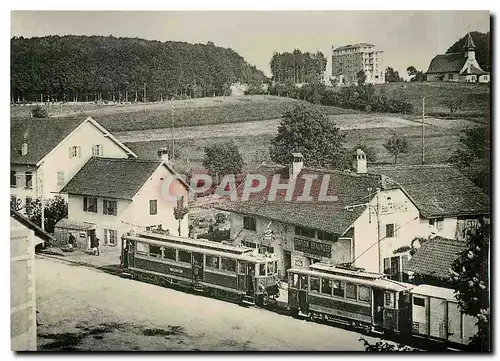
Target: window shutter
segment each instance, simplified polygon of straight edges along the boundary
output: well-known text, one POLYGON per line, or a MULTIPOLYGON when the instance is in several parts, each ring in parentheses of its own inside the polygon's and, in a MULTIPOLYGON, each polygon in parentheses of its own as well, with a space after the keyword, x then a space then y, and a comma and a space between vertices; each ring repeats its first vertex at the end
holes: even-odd
POLYGON ((108 244, 108 229, 104 229, 104 243, 107 244, 108 244))
POLYGON ((84 197, 83 200, 83 210, 86 211, 87 211, 87 197, 84 197))
POLYGON ((104 215, 108 214, 107 201, 108 200, 103 200, 103 214, 106 214, 104 215))
POLYGON ((405 272, 409 258, 409 256, 407 255, 402 255, 401 258, 401 271, 404 272, 405 272))
POLYGON ((388 272, 388 269, 390 274, 390 258, 384 258, 384 273, 387 273, 388 273, 387 270, 388 272))
POLYGON ((72 148, 70 145, 69 150, 69 158, 72 158, 72 148))

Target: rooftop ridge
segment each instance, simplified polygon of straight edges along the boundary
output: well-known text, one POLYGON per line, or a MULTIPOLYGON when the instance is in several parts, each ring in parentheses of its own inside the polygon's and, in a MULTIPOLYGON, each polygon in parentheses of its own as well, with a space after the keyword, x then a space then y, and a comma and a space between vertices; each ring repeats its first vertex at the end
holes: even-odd
POLYGON ((97 156, 93 156, 92 155, 91 160, 97 159, 98 160, 104 160, 109 161, 109 160, 117 162, 136 162, 145 163, 158 164, 158 165, 163 161, 159 160, 146 159, 140 158, 142 159, 136 158, 123 158, 107 157, 97 156))

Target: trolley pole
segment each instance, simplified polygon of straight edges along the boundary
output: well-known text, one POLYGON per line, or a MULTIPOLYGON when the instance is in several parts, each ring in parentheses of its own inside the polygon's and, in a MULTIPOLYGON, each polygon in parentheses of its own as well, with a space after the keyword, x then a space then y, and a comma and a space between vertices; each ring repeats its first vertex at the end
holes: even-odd
POLYGON ((379 273, 383 273, 383 263, 381 245, 381 230, 380 213, 381 209, 380 208, 380 188, 376 188, 376 199, 377 203, 376 207, 377 225, 377 245, 378 251, 379 269, 379 273))

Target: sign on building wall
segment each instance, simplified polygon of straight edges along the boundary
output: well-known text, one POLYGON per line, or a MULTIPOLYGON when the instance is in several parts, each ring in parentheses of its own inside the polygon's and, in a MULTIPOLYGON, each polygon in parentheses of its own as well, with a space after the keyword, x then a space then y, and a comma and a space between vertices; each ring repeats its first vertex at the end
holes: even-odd
POLYGON ((403 202, 405 203, 390 203, 386 205, 382 205, 381 208, 381 214, 387 214, 399 212, 404 212, 408 210, 408 206, 407 202, 403 202))
POLYGON ((303 252, 309 254, 324 257, 330 258, 331 256, 332 248, 330 244, 327 244, 298 238, 294 238, 294 250, 303 252))

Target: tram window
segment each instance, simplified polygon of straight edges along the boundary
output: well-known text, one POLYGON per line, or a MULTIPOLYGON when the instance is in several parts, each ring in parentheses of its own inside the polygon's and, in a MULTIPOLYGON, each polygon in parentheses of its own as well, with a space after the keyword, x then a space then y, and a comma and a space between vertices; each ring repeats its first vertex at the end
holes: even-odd
POLYGON ((293 280, 292 284, 294 288, 298 288, 299 282, 299 278, 298 274, 291 274, 293 280))
POLYGON ((308 288, 308 281, 307 276, 303 275, 301 275, 300 278, 300 289, 307 290, 308 288))
POLYGON ((238 262, 238 274, 243 274, 243 275, 245 274, 245 270, 247 265, 245 262, 240 262, 242 261, 238 262))
POLYGON ((164 247, 164 253, 163 257, 166 259, 168 259, 176 261, 176 250, 172 248, 166 247, 164 247))
POLYGON ((149 254, 149 244, 140 242, 137 242, 137 253, 141 254, 145 254, 145 255, 149 254))
POLYGON ((311 277, 310 280, 310 291, 313 292, 320 292, 320 280, 319 278, 315 278, 311 277))
POLYGON ((334 296, 338 296, 344 298, 345 296, 345 286, 343 282, 339 281, 333 281, 333 294, 334 296))
POLYGON ((395 301, 395 297, 393 292, 391 292, 387 291, 385 294, 385 306, 387 307, 394 308, 395 301))
POLYGON ((219 257, 215 256, 206 255, 206 267, 208 268, 219 269, 219 257))
POLYGON ((191 263, 191 253, 187 251, 181 250, 178 251, 179 262, 191 263))
POLYGON ((278 263, 276 260, 274 263, 274 270, 275 274, 278 273, 278 263))
POLYGON ((413 297, 413 304, 417 306, 425 307, 425 299, 423 298, 417 297, 413 297))
POLYGON ((357 300, 357 286, 353 284, 346 283, 346 298, 357 300))
POLYGON ((265 276, 266 274, 266 263, 261 263, 263 264, 259 264, 259 276, 265 276))
POLYGON ((154 245, 151 244, 149 248, 149 256, 155 257, 157 258, 161 258, 162 255, 161 248, 160 246, 154 245))
POLYGON ((370 288, 366 286, 360 286, 362 285, 358 286, 358 297, 359 301, 366 302, 370 302, 370 288))
POLYGON ((321 293, 329 295, 332 295, 332 281, 328 279, 322 279, 321 282, 321 293))
POLYGON ((221 269, 225 271, 235 272, 236 268, 236 262, 235 260, 230 258, 226 258, 222 257, 221 260, 221 269))

